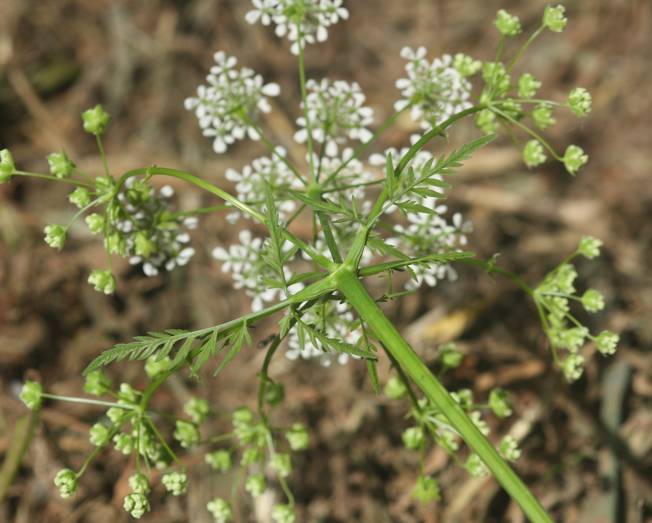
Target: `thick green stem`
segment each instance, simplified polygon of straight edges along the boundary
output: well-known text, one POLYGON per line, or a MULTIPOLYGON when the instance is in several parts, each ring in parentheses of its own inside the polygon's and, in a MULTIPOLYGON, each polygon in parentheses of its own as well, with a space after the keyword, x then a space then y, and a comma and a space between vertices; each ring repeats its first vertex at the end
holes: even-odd
POLYGON ((430 371, 385 315, 352 270, 343 266, 334 274, 338 288, 387 349, 392 356, 432 403, 444 414, 451 424, 460 434, 470 448, 479 455, 498 481, 508 493, 521 507, 529 519, 535 523, 552 523, 551 518, 505 460, 502 459, 494 447, 480 432, 439 381, 430 371))

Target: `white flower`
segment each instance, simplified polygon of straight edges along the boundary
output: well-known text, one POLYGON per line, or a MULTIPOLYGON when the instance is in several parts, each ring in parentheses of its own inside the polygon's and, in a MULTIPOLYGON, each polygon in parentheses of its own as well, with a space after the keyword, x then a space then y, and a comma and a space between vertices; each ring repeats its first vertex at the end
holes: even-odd
POLYGON ((396 80, 396 87, 401 91, 402 97, 395 105, 395 110, 401 110, 410 105, 412 119, 420 124, 423 129, 429 129, 434 127, 458 112, 471 107, 469 100, 471 88, 471 84, 454 67, 451 55, 445 55, 430 62, 426 58, 426 50, 423 46, 415 50, 405 46, 400 55, 408 61, 406 67, 407 77, 396 80))
MULTIPOLYGON (((286 151, 281 147, 277 147, 273 156, 257 158, 239 172, 228 168, 225 175, 228 180, 234 183, 238 198, 242 201, 248 202, 250 206, 262 212, 266 198, 266 185, 268 184, 272 190, 277 206, 279 217, 282 221, 286 220, 296 207, 295 201, 290 199, 283 199, 282 192, 287 189, 298 189, 302 187, 300 183, 294 176, 292 172, 279 157, 285 157, 286 151)), ((241 215, 240 211, 235 210, 226 217, 233 224, 241 215)))
POLYGON ((186 109, 194 111, 204 135, 214 138, 213 147, 217 154, 225 152, 229 145, 248 136, 251 140, 259 140, 258 132, 250 125, 260 112, 268 113, 271 109, 267 97, 279 96, 280 88, 276 83, 263 84, 262 76, 247 68, 235 69, 237 62, 236 57, 228 57, 221 51, 214 54, 216 64, 211 69, 206 79, 208 85, 198 86, 196 97, 187 98, 184 103, 186 109))
MULTIPOLYGON (((326 144, 325 154, 332 157, 338 155, 338 144, 344 144, 347 139, 367 142, 373 135, 366 127, 373 123, 373 110, 369 107, 364 106, 365 96, 362 92, 360 86, 354 82, 350 84, 344 81, 331 82, 325 78, 319 82, 312 80, 307 80, 306 87, 308 92, 306 102, 308 117, 310 124, 312 138, 317 142, 326 144)), ((296 119, 300 129, 295 135, 295 140, 300 143, 305 143, 308 135, 307 123, 304 115, 296 119)), ((306 107, 302 104, 302 108, 305 113, 306 107)))
POLYGON ((280 37, 286 37, 292 42, 291 49, 292 53, 299 54, 299 49, 304 48, 306 44, 325 41, 328 36, 328 28, 336 23, 341 19, 347 19, 349 15, 348 10, 342 6, 342 0, 252 0, 254 9, 249 11, 245 17, 246 21, 251 24, 259 22, 264 25, 275 25, 275 34, 280 37))

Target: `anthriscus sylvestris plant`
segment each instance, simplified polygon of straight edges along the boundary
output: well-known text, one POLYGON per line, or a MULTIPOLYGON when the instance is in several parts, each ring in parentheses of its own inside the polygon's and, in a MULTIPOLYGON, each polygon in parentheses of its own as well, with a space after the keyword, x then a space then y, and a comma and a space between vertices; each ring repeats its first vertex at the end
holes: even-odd
MULTIPOLYGON (((85 370, 87 398, 60 397, 45 392, 38 382, 26 382, 20 398, 33 410, 49 399, 90 403, 106 410, 88 434, 93 450, 80 470, 62 469, 53 480, 63 497, 73 496, 89 463, 107 446, 133 458, 135 470, 123 508, 137 519, 150 510, 151 470, 161 469, 160 482, 170 495, 181 496, 191 487, 181 453, 200 450, 217 474, 239 467, 245 492, 254 498, 271 489, 278 499, 271 515, 277 523, 296 521, 291 482, 293 454, 309 447, 309 433, 299 421, 286 428, 275 425, 271 409, 284 401, 284 386, 269 374, 271 360, 282 351, 290 360, 309 359, 325 366, 348 363, 366 365, 374 391, 409 402, 409 422, 401 437, 406 448, 420 453, 422 466, 415 474, 414 498, 424 503, 439 499, 441 485, 424 471, 423 456, 430 445, 439 445, 473 475, 492 474, 534 523, 552 521, 508 463, 519 458, 518 440, 508 434, 489 442, 487 417, 512 415, 508 392, 499 388, 476 400, 469 389, 448 391, 378 306, 383 302, 456 277, 455 265, 463 263, 512 279, 533 301, 556 364, 570 382, 581 377, 587 341, 605 356, 615 352, 619 335, 609 331, 592 334, 575 315, 574 307, 597 313, 605 304, 598 290, 576 290, 574 259, 598 257, 602 242, 589 236, 538 284, 532 286, 490 261, 479 260, 466 246, 471 224, 443 202, 462 163, 502 132, 522 142, 524 164, 533 169, 552 157, 574 176, 589 159, 579 146, 569 145, 563 153, 556 151, 540 133, 555 122, 555 112, 567 110, 581 119, 591 111, 591 96, 582 86, 573 89, 565 100, 550 100, 540 93, 543 83, 528 72, 515 72, 525 52, 543 31, 561 32, 567 24, 563 5, 546 7, 539 27, 525 37, 520 19, 501 9, 493 23, 501 36, 495 55, 482 61, 460 53, 432 59, 425 47, 402 49, 406 69, 396 83, 398 95, 393 114, 383 123, 376 122, 360 85, 342 80, 306 78, 304 49, 326 39, 328 28, 349 15, 341 0, 254 0, 246 22, 272 27, 297 57, 301 101, 293 139, 305 148, 305 158, 296 158, 266 137, 265 116, 281 89, 220 50, 202 86, 184 102, 219 155, 239 139, 260 140, 268 149, 267 155, 226 171, 225 177, 235 185, 235 195, 190 172, 152 165, 117 174, 109 166, 101 143, 111 118, 100 105, 82 113, 84 130, 95 137, 104 169, 94 177, 80 171, 63 150, 48 156, 50 174, 23 172, 6 149, 0 152, 0 182, 26 175, 72 185, 69 201, 79 209, 69 222, 45 226, 45 241, 56 250, 64 249, 71 224, 81 218, 107 249, 107 264, 92 270, 87 279, 96 290, 109 295, 120 289, 111 268, 111 256, 125 257, 148 277, 186 265, 195 252, 189 241, 198 216, 209 211, 222 212, 224 220, 241 225, 237 244, 213 246, 213 256, 251 303, 251 312, 228 322, 191 331, 173 329, 150 333, 102 352, 85 370), (250 330, 261 318, 278 317, 278 331, 269 340, 259 378, 257 409, 239 408, 232 413, 232 432, 208 435, 204 423, 215 413, 207 401, 196 397, 184 404, 184 417, 171 419, 150 410, 150 399, 173 373, 196 373, 209 362, 218 374, 251 344, 250 330), (152 177, 175 178, 208 192, 225 206, 178 211, 171 186, 153 189, 152 177), (150 384, 139 390, 126 383, 112 384, 101 368, 122 359, 141 360, 150 384), (401 147, 369 154, 370 148, 402 114, 409 114, 420 131, 401 147), (435 153, 457 123, 470 118, 478 127, 478 136, 453 151, 435 153), (301 217, 312 221, 312 234, 305 238, 290 232, 290 225, 301 217), (363 283, 371 277, 386 279, 387 292, 373 297, 363 283), (395 372, 382 383, 375 366, 381 357, 389 357, 395 372), (410 275, 404 287, 394 281, 397 271, 410 275), (256 236, 252 224, 262 224, 268 233, 256 236)), ((438 377, 460 365, 463 356, 453 343, 439 348, 438 377)), ((232 501, 215 498, 206 507, 218 523, 233 519, 232 501)))

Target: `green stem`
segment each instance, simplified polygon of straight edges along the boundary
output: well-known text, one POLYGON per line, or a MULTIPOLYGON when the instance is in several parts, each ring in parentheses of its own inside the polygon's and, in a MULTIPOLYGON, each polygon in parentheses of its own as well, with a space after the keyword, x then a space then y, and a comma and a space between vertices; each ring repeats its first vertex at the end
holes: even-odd
POLYGON ((96 135, 96 140, 101 159, 102 159, 104 171, 106 176, 110 178, 110 175, 107 158, 105 153, 101 139, 99 134, 96 135))
POLYGON ((17 171, 12 174, 12 176, 19 176, 36 178, 59 182, 71 184, 79 187, 83 187, 89 189, 94 189, 94 185, 80 180, 76 180, 71 178, 59 178, 55 176, 46 174, 29 172, 23 171, 17 171))
POLYGON ((42 397, 45 398, 60 401, 93 405, 101 406, 106 407, 113 407, 122 409, 127 410, 135 410, 135 407, 131 405, 118 403, 99 400, 89 399, 91 398, 71 397, 63 396, 46 393, 42 393, 42 397))
POLYGON ((522 56, 528 48, 534 41, 543 31, 545 29, 545 25, 542 25, 532 34, 519 50, 509 63, 506 69, 509 74, 522 56))
POLYGON ((310 174, 314 181, 316 179, 316 175, 314 167, 313 148, 312 126, 310 121, 307 103, 306 77, 305 72, 304 47, 301 40, 303 39, 300 24, 297 24, 299 52, 298 59, 299 77, 300 89, 307 134, 307 144, 310 174))
POLYGON ((553 523, 551 518, 505 460, 502 459, 494 447, 482 434, 405 340, 385 315, 351 269, 343 265, 334 275, 338 288, 411 379, 416 383, 426 396, 446 417, 474 452, 478 454, 510 496, 518 503, 533 523, 553 523))

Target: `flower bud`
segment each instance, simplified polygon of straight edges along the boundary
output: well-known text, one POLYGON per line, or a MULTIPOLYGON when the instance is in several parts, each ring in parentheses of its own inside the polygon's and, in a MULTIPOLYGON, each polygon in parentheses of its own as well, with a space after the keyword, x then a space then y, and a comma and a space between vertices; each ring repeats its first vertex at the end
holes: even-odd
POLYGON ((533 75, 529 73, 524 73, 526 74, 521 75, 518 82, 518 95, 522 98, 529 99, 535 96, 537 91, 541 86, 541 82, 535 79, 533 75))
POLYGON ((503 437, 500 443, 499 447, 499 451, 502 456, 506 459, 510 461, 514 461, 518 460, 521 455, 521 451, 518 447, 518 444, 516 440, 513 436, 508 435, 503 437))
POLYGON ((10 181, 12 175, 16 172, 15 163, 13 157, 11 153, 8 149, 2 149, 0 152, 0 184, 10 181))
POLYGON ((123 433, 119 433, 121 434, 116 434, 113 438, 115 449, 125 455, 130 455, 134 448, 134 438, 129 434, 123 433))
POLYGON ((248 477, 245 483, 245 489, 251 496, 255 498, 261 495, 264 491, 266 487, 266 483, 265 478, 262 474, 255 474, 248 477))
POLYGON ((210 465, 212 469, 217 470, 221 472, 227 472, 231 468, 232 464, 231 454, 225 450, 219 450, 205 455, 205 462, 210 465))
POLYGON ((55 224, 47 225, 44 229, 45 237, 45 241, 49 246, 58 250, 61 250, 64 246, 67 234, 66 230, 63 226, 55 224))
POLYGON ((512 37, 518 35, 522 30, 520 21, 518 17, 510 14, 502 9, 497 12, 497 16, 494 24, 502 36, 512 37))
POLYGON ((232 520, 233 516, 233 512, 229 503, 222 498, 216 497, 207 504, 207 509, 213 516, 216 523, 226 523, 232 520))
POLYGON ((129 477, 128 483, 133 492, 137 493, 146 494, 150 492, 151 488, 149 482, 147 478, 143 473, 137 473, 129 477))
POLYGON ((507 392, 503 389, 499 388, 495 388, 490 392, 489 401, 489 406, 494 414, 499 417, 504 418, 509 416, 512 414, 512 410, 509 401, 507 392))
POLYGON ((145 366, 145 372, 149 378, 153 378, 164 372, 169 371, 172 361, 169 357, 160 358, 155 355, 149 357, 146 361, 145 366))
POLYGON ((200 435, 196 426, 192 423, 182 420, 176 420, 176 428, 173 434, 173 436, 180 444, 183 448, 187 448, 191 447, 200 441, 200 435))
POLYGON ((586 311, 591 312, 597 312, 603 309, 605 304, 603 295, 598 291, 594 289, 589 289, 582 295, 581 300, 582 304, 586 311))
POLYGON ((101 447, 105 446, 109 441, 110 436, 110 432, 108 428, 102 423, 98 422, 93 425, 88 433, 90 434, 89 439, 92 444, 96 446, 101 447))
POLYGON ((83 112, 81 116, 83 123, 83 128, 87 133, 99 136, 103 134, 111 118, 101 105, 98 104, 94 107, 83 112))
POLYGON ((524 162, 528 168, 532 168, 542 164, 546 161, 546 158, 542 144, 537 140, 528 140, 523 150, 523 158, 524 162))
POLYGON ((89 228, 92 234, 98 234, 102 232, 104 227, 104 216, 94 213, 89 215, 84 219, 89 228))
POLYGON ((567 102, 572 112, 577 116, 581 118, 586 116, 590 113, 592 106, 592 98, 589 92, 585 88, 577 87, 570 92, 567 102))
POLYGON ((567 26, 567 20, 565 16, 565 8, 562 4, 555 6, 547 6, 544 11, 543 20, 543 25, 553 32, 561 32, 567 26))
POLYGON ((175 496, 178 496, 186 493, 187 489, 187 482, 188 484, 187 475, 183 472, 175 472, 177 471, 165 474, 162 478, 162 482, 168 492, 175 496))
POLYGON ((292 463, 290 455, 286 453, 275 453, 272 458, 271 464, 274 469, 279 477, 284 478, 288 477, 292 471, 292 463))
POLYGON ((308 447, 309 443, 309 435, 306 429, 303 425, 299 423, 295 423, 285 434, 291 449, 294 451, 299 451, 304 450, 308 447))
POLYGON ((86 393, 97 396, 100 396, 110 391, 111 387, 111 381, 105 373, 99 369, 90 372, 85 376, 84 390, 86 393))
POLYGON ((536 126, 541 129, 545 129, 557 123, 552 114, 552 109, 550 105, 546 103, 540 103, 534 109, 531 114, 533 120, 536 126))
POLYGON ((469 56, 462 53, 457 53, 454 58, 453 67, 464 77, 472 76, 478 72, 481 68, 482 64, 479 60, 475 60, 469 56))
POLYGON ((603 330, 596 338, 596 343, 598 351, 604 355, 611 355, 615 353, 619 339, 618 334, 608 330, 603 330))
POLYGON ((459 367, 463 359, 463 354, 459 350, 456 345, 457 344, 451 342, 443 345, 440 348, 440 355, 439 355, 442 365, 447 369, 453 369, 459 367))
POLYGON ((88 279, 88 283, 94 286, 94 289, 107 295, 113 294, 116 287, 116 281, 110 270, 104 270, 96 269, 91 272, 88 279))
POLYGON ((580 378, 583 372, 584 357, 578 354, 570 353, 564 360, 561 365, 562 370, 567 380, 570 382, 574 381, 580 378))
POLYGON ((150 510, 150 504, 146 496, 143 493, 136 492, 126 495, 123 502, 123 509, 136 519, 140 519, 144 514, 150 510))
POLYGON ((414 450, 420 448, 424 440, 424 433, 422 427, 410 427, 404 431, 402 435, 402 439, 405 447, 409 450, 414 450))
POLYGON ((574 175, 581 167, 587 163, 588 157, 580 147, 575 145, 569 145, 566 150, 563 158, 563 162, 566 168, 569 173, 574 175))
POLYGON ((77 487, 77 474, 71 469, 64 468, 57 473, 54 479, 54 484, 59 490, 60 496, 63 498, 68 498, 75 494, 77 487))
POLYGON ((440 499, 440 489, 437 480, 431 477, 420 475, 412 492, 412 496, 420 502, 425 503, 436 501, 440 499))
POLYGON ((466 469, 472 477, 481 477, 487 474, 487 469, 485 464, 477 454, 473 453, 468 458, 465 465, 466 469))
POLYGON ((69 194, 68 198, 71 203, 80 209, 90 204, 91 198, 89 190, 83 187, 77 187, 73 192, 69 194))
POLYGON ((594 259, 600 255, 600 248, 603 244, 602 241, 594 237, 586 235, 581 238, 577 251, 577 252, 583 256, 588 259, 594 259))
POLYGON ((396 376, 392 376, 387 382, 384 388, 384 392, 386 396, 390 399, 399 399, 405 396, 407 392, 407 390, 404 384, 400 378, 396 376))
POLYGON ((51 153, 47 158, 51 174, 60 179, 69 178, 75 168, 75 164, 67 157, 66 152, 59 152, 51 153))
POLYGON ((37 382, 28 380, 24 384, 19 396, 25 405, 31 410, 35 410, 39 409, 42 403, 42 385, 37 382))
POLYGON ((190 416, 194 423, 199 424, 203 422, 206 418, 210 412, 210 408, 207 401, 199 398, 193 397, 184 405, 184 412, 190 416))
POLYGON ((274 506, 272 513, 272 518, 275 523, 294 523, 296 519, 296 515, 292 506, 288 504, 283 504, 274 506))

